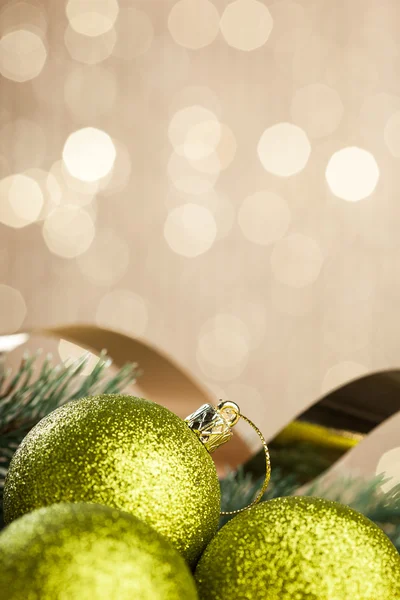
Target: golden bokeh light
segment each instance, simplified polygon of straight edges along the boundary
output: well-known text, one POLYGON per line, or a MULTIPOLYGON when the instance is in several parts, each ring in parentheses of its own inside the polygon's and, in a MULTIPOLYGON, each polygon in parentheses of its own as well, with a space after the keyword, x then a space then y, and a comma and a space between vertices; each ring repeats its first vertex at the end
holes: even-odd
POLYGON ((377 464, 375 472, 377 476, 384 476, 385 480, 381 485, 382 490, 387 493, 400 483, 400 447, 396 447, 384 453, 377 464))
POLYGON ((33 178, 23 174, 16 174, 0 180, 0 222, 10 227, 17 228, 21 228, 35 222, 39 217, 43 206, 44 200, 41 188, 33 178))
POLYGON ((66 205, 87 206, 91 204, 99 188, 98 181, 92 182, 83 181, 74 177, 67 169, 63 161, 59 160, 52 165, 49 171, 49 175, 47 181, 48 190, 52 193, 51 203, 57 205, 66 205))
POLYGON ((101 65, 95 65, 93 66, 77 66, 66 76, 64 89, 65 93, 65 101, 66 105, 71 112, 73 116, 81 120, 89 120, 111 112, 115 105, 118 91, 117 79, 114 72, 101 65))
POLYGON ((0 334, 11 334, 18 330, 23 323, 27 313, 27 309, 25 301, 20 291, 10 286, 4 284, 0 284, 0 334))
POLYGON ((245 237, 256 244, 267 245, 277 241, 285 235, 289 227, 291 219, 291 212, 287 203, 284 199, 275 193, 268 190, 263 190, 245 198, 238 212, 238 223, 245 237))
POLYGON ((85 357, 86 363, 84 367, 80 372, 81 377, 90 375, 97 364, 99 360, 99 357, 92 353, 87 351, 88 350, 65 339, 61 339, 58 345, 58 353, 62 361, 65 365, 67 367, 85 357))
POLYGON ((235 316, 227 314, 218 314, 203 325, 199 335, 196 354, 197 361, 201 370, 206 376, 218 381, 229 381, 234 379, 242 373, 247 363, 249 354, 248 341, 247 343, 248 332, 245 324, 235 316))
POLYGON ((88 212, 79 207, 67 205, 55 208, 47 217, 44 222, 42 230, 44 240, 50 251, 54 254, 64 258, 74 258, 85 252, 90 246, 93 241, 95 234, 95 226, 88 212))
POLYGON ((180 110, 175 113, 170 122, 168 132, 170 141, 176 153, 189 159, 197 160, 207 157, 216 149, 221 137, 221 126, 217 117, 209 110, 199 105, 194 105, 180 110))
POLYGON ((41 221, 45 219, 49 213, 61 203, 62 196, 62 192, 57 180, 53 175, 53 174, 45 170, 38 168, 32 168, 24 171, 23 175, 32 179, 40 188, 43 200, 40 213, 36 220, 37 221, 41 221))
POLYGON ((305 132, 299 126, 286 122, 282 122, 274 125, 265 130, 261 137, 257 147, 259 158, 265 170, 277 176, 286 177, 292 176, 298 173, 304 169, 309 159, 311 151, 311 146, 308 138, 305 132))
POLYGON ((176 189, 187 194, 200 195, 208 192, 212 189, 218 178, 219 174, 219 162, 216 156, 212 155, 203 161, 188 161, 183 157, 174 152, 170 156, 167 169, 169 177, 176 189))
POLYGON ((291 114, 293 122, 305 130, 310 137, 318 138, 330 135, 337 129, 341 121, 344 110, 343 104, 337 91, 327 85, 318 83, 309 85, 299 89, 295 93, 291 105, 291 114))
POLYGON ((388 120, 385 126, 384 132, 384 136, 385 142, 389 150, 394 157, 400 158, 400 110, 393 113, 388 120))
POLYGON ((96 323, 101 326, 126 333, 133 336, 140 337, 145 333, 148 322, 148 312, 147 305, 143 297, 138 294, 126 289, 116 289, 103 296, 98 306, 96 313, 96 323))
POLYGON ((290 287, 299 288, 309 285, 315 282, 320 274, 324 259, 320 247, 314 239, 299 233, 294 233, 278 241, 274 247, 271 256, 271 266, 274 277, 280 282, 290 287))
POLYGON ((195 257, 201 255, 211 248, 216 238, 217 232, 217 228, 215 220, 210 210, 197 204, 187 203, 170 211, 165 222, 164 229, 164 237, 169 247, 177 254, 187 257, 195 257))
POLYGON ((212 43, 217 36, 219 31, 220 17, 217 9, 213 3, 209 0, 179 0, 173 6, 170 12, 168 20, 168 28, 175 42, 189 49, 200 49, 212 43))
POLYGON ((47 57, 47 50, 41 37, 35 33, 31 31, 23 29, 18 29, 5 34, 0 40, 0 74, 4 77, 17 82, 25 82, 35 78, 40 74, 45 64, 47 57))
POLYGON ((126 6, 122 4, 118 19, 115 26, 117 36, 117 40, 112 54, 121 59, 130 60, 145 53, 150 47, 152 43, 154 35, 154 30, 152 22, 147 13, 144 11, 132 6, 126 6))
POLYGON ((351 361, 344 361, 334 365, 328 369, 323 379, 321 389, 321 393, 325 395, 334 390, 346 384, 367 374, 368 374, 369 370, 365 365, 351 361))
POLYGON ((78 33, 68 24, 64 34, 64 43, 72 59, 85 64, 92 65, 100 63, 110 57, 113 52, 117 39, 116 31, 113 27, 105 33, 95 37, 91 37, 78 33))
POLYGON ((92 0, 84 2, 80 0, 68 0, 66 7, 66 13, 70 26, 78 33, 91 37, 102 35, 110 30, 114 25, 119 13, 119 5, 117 0, 92 0))
POLYGON ((326 170, 326 179, 332 193, 336 196, 344 200, 351 202, 355 202, 363 199, 371 195, 374 191, 377 185, 380 173, 379 168, 373 155, 364 149, 357 147, 348 147, 335 152, 329 160, 326 170))
POLYGON ((226 6, 221 18, 220 25, 221 32, 228 44, 237 49, 244 51, 252 51, 262 46, 267 42, 273 27, 273 20, 268 8, 264 3, 257 0, 235 0, 226 6))
POLYGON ((130 254, 129 246, 126 241, 122 239, 119 233, 111 229, 102 229, 97 231, 93 242, 87 251, 77 258, 77 263, 84 276, 96 285, 102 285, 106 286, 115 284, 122 278, 128 269, 130 254))
POLYGON ((86 182, 94 182, 108 175, 113 167, 116 156, 116 150, 112 140, 106 132, 92 127, 89 127, 72 132, 65 143, 63 151, 63 160, 66 167, 72 176, 86 182))

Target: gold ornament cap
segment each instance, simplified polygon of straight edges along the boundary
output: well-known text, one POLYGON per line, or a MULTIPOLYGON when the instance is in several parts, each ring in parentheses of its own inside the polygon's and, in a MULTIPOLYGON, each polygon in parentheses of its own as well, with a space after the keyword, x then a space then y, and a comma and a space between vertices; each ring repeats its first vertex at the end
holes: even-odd
POLYGON ((266 463, 266 473, 264 482, 256 498, 246 507, 233 511, 222 511, 220 515, 234 515, 250 508, 259 502, 262 498, 270 480, 271 472, 271 467, 268 447, 265 439, 263 435, 256 425, 249 419, 241 414, 239 406, 234 402, 220 400, 216 408, 210 404, 205 404, 201 406, 184 420, 211 454, 214 451, 219 447, 229 441, 233 434, 232 429, 241 418, 247 422, 256 432, 260 438, 262 442, 264 450, 266 463))

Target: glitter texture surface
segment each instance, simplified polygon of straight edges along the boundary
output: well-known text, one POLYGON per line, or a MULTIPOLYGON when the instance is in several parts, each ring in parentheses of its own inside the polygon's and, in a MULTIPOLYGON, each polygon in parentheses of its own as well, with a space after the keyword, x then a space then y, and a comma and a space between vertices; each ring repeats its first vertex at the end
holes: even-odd
POLYGON ((4 488, 4 514, 7 523, 34 509, 60 502, 92 502, 122 509, 144 520, 169 539, 189 562, 194 562, 217 530, 220 507, 220 490, 214 462, 204 447, 182 419, 160 405, 130 396, 104 395, 79 400, 61 407, 43 419, 26 437, 12 459, 4 488))
POLYGON ((236 517, 222 528, 207 548, 199 562, 196 572, 200 598, 204 600, 224 600, 231 598, 254 600, 400 600, 400 557, 393 545, 380 529, 362 515, 340 504, 315 498, 306 498, 293 497, 276 499, 266 502, 236 517))
POLYGON ((182 556, 156 531, 135 517, 117 510, 93 504, 58 504, 35 511, 12 523, 0 534, 0 597, 10 600, 129 600, 133 599, 140 600, 197 600, 197 594, 193 578, 182 556))

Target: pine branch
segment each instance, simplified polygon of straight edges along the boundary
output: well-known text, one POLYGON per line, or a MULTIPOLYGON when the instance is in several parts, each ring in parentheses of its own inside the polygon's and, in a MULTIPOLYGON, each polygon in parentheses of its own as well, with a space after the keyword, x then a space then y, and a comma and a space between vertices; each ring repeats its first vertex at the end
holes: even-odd
POLYGON ((106 393, 119 393, 138 376, 138 369, 136 364, 127 364, 110 378, 106 378, 107 371, 111 364, 111 360, 103 352, 90 374, 84 377, 82 375, 89 359, 89 353, 69 365, 61 364, 53 366, 51 356, 47 356, 39 372, 36 374, 35 365, 39 353, 24 356, 19 369, 14 375, 6 369, 4 359, 0 358, 0 504, 2 504, 2 490, 9 463, 16 449, 30 429, 44 417, 58 407, 68 402, 85 396, 106 393))

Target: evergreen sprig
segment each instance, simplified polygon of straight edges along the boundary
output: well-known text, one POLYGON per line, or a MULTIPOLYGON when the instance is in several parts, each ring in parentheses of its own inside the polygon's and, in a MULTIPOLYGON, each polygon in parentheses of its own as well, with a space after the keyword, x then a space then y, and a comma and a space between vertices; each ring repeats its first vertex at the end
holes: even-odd
POLYGON ((119 393, 130 383, 134 381, 138 374, 137 364, 127 364, 114 375, 110 377, 108 372, 111 362, 104 351, 100 356, 92 371, 88 375, 82 376, 91 354, 85 355, 70 364, 61 364, 53 365, 51 354, 46 357, 39 371, 35 368, 39 352, 31 355, 25 355, 15 375, 5 367, 5 360, 0 355, 0 505, 2 505, 2 495, 5 476, 11 459, 16 449, 30 429, 44 417, 58 407, 70 401, 90 395, 105 393, 119 393))

